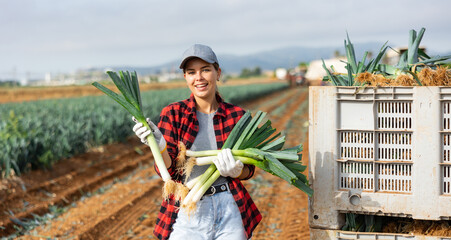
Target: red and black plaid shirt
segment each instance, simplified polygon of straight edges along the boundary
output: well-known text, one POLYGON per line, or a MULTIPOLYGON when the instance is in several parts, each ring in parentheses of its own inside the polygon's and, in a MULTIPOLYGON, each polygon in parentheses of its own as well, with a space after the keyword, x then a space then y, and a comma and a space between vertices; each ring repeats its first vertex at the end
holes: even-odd
MULTIPOLYGON (((167 169, 173 180, 181 181, 182 177, 177 171, 175 167, 175 159, 178 153, 177 145, 181 140, 189 150, 194 141, 199 130, 199 124, 196 115, 195 99, 192 94, 189 99, 174 103, 169 105, 162 110, 158 126, 167 142, 167 150, 172 160, 172 165, 167 169)), ((232 194, 238 206, 248 238, 252 237, 252 232, 261 220, 262 216, 245 188, 238 178, 233 179, 229 178, 229 186, 232 194)), ((217 94, 217 99, 219 103, 219 107, 213 119, 214 128, 218 149, 222 148, 225 141, 235 125, 245 112, 242 108, 225 102, 217 94)), ((179 202, 171 198, 167 201, 163 200, 158 216, 154 233, 159 239, 168 239, 177 216, 179 206, 179 202)), ((247 179, 253 176, 256 167, 252 165, 247 165, 251 172, 247 179)), ((159 172, 155 164, 156 171, 159 175, 159 172)))

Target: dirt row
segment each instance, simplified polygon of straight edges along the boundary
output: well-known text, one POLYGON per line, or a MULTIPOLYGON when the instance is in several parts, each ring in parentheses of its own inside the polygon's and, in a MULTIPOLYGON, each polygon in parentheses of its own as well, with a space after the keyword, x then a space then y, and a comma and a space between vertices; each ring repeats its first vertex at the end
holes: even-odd
MULTIPOLYGON (((43 239, 47 238, 70 239, 154 239, 152 232, 161 201, 162 180, 154 173, 151 151, 133 137, 126 142, 108 145, 93 149, 89 152, 57 163, 51 171, 36 171, 3 184, 0 188, 0 236, 8 236, 19 228, 30 229, 21 239, 43 239), (35 214, 48 217, 46 223, 33 228, 26 219, 32 219, 35 214), (52 218, 57 212, 59 216, 52 218)), ((307 217, 307 195, 282 180, 262 171, 257 171, 253 179, 243 182, 263 215, 263 220, 255 230, 253 239, 309 239, 309 231, 307 217)), ((308 88, 291 88, 242 105, 246 109, 253 111, 260 110, 267 112, 273 126, 279 130, 284 130, 287 135, 286 148, 304 143, 303 161, 307 164, 307 139, 308 103, 308 88)))
POLYGON ((66 206, 75 202, 88 193, 92 193, 113 183, 119 179, 124 178, 139 167, 145 164, 149 165, 152 159, 151 152, 146 150, 141 143, 131 138, 128 142, 108 145, 93 149, 89 152, 72 158, 61 161, 54 165, 52 170, 46 171, 34 171, 19 178, 15 178, 2 185, 0 192, 0 210, 0 224, 4 229, 0 231, 0 236, 4 236, 15 231, 15 227, 19 219, 31 219, 34 214, 39 215, 49 212, 49 206, 66 206))
MULTIPOLYGON (((263 220, 256 229, 253 239, 310 239, 308 221, 308 199, 306 194, 290 185, 286 182, 261 170, 257 170, 254 181, 249 181, 244 183, 247 189, 251 189, 250 193, 263 215, 263 220)), ((248 106, 249 109, 258 109, 269 113, 269 118, 276 129, 284 131, 287 138, 285 147, 292 147, 301 144, 304 146, 303 157, 303 164, 308 164, 308 141, 307 131, 301 131, 309 127, 304 123, 308 122, 308 88, 295 88, 283 93, 284 97, 272 105, 268 105, 264 102, 255 106, 248 106), (274 114, 279 106, 285 109, 277 115, 274 114), (297 111, 301 106, 304 107, 303 111, 297 111)))

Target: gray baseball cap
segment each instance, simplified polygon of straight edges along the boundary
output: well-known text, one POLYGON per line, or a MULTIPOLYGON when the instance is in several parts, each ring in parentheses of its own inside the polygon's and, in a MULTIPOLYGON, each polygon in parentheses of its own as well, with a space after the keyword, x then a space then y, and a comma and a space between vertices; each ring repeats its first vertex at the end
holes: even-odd
POLYGON ((184 69, 186 62, 191 59, 196 57, 201 59, 209 63, 217 63, 219 64, 216 56, 212 49, 208 46, 200 44, 194 44, 194 45, 187 49, 183 54, 181 63, 179 67, 180 69, 184 69))

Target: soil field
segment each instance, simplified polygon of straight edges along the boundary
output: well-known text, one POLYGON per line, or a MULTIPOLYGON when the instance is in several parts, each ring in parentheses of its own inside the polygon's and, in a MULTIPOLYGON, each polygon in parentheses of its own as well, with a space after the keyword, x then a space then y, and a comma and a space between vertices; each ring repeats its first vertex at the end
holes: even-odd
MULTIPOLYGON (((154 172, 152 155, 148 147, 139 142, 135 136, 125 142, 107 145, 92 149, 88 152, 56 163, 51 171, 36 171, 0 183, 0 236, 8 236, 19 229, 30 229, 21 239, 156 239, 152 233, 161 201, 162 180, 154 172), (35 217, 46 222, 38 224, 31 220, 35 217)), ((243 182, 263 215, 263 219, 254 232, 253 240, 258 239, 309 239, 308 212, 308 202, 307 195, 284 181, 258 169, 253 179, 243 182)), ((303 162, 307 165, 308 153, 308 87, 299 87, 284 90, 241 105, 245 108, 254 112, 261 110, 266 112, 274 127, 284 132, 287 137, 285 148, 304 143, 303 162)))

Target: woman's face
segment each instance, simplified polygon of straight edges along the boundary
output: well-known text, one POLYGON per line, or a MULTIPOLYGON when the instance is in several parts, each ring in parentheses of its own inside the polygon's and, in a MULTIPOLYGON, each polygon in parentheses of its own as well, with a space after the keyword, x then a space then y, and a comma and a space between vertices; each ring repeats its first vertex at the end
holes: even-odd
POLYGON ((186 79, 188 87, 194 95, 194 96, 198 98, 214 100, 216 89, 216 83, 219 78, 221 73, 221 69, 216 70, 213 64, 208 63, 203 60, 199 58, 193 58, 186 63, 185 67, 184 78, 186 79))

